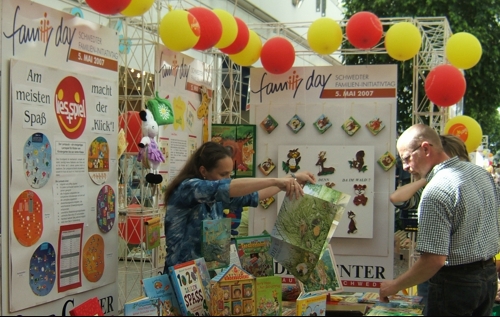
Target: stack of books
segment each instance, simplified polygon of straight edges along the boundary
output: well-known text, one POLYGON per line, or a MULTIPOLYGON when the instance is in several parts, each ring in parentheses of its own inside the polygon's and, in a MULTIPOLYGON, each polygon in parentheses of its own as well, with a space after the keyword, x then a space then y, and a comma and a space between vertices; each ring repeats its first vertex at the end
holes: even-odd
POLYGON ((366 292, 360 297, 359 302, 362 303, 368 303, 373 304, 366 315, 369 316, 421 316, 425 305, 422 305, 422 296, 398 295, 400 294, 389 296, 389 302, 387 303, 379 301, 379 294, 374 292, 366 292))

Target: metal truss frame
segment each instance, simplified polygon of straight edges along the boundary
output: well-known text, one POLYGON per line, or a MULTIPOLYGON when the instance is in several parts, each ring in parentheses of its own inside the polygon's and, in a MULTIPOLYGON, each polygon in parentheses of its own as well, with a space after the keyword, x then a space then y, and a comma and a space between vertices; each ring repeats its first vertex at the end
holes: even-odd
MULTIPOLYGON (((450 113, 447 108, 439 107, 430 102, 423 91, 426 75, 433 67, 446 63, 445 52, 445 46, 448 39, 452 34, 447 17, 425 17, 423 18, 381 18, 381 24, 388 27, 400 22, 409 22, 414 24, 420 31, 422 35, 422 43, 420 51, 412 60, 413 72, 412 94, 413 98, 412 113, 412 123, 422 123, 430 126, 439 132, 443 130, 450 113)), ((383 39, 374 47, 368 50, 363 50, 352 48, 343 48, 348 41, 345 35, 340 49, 330 56, 318 55, 311 50, 307 42, 307 29, 312 22, 285 23, 277 22, 257 24, 248 24, 249 28, 257 32, 264 40, 273 36, 283 36, 289 39, 296 50, 296 57, 305 63, 312 61, 314 56, 325 65, 340 65, 340 56, 345 55, 387 54, 383 39)), ((215 78, 220 78, 222 82, 215 82, 215 87, 220 105, 213 109, 213 116, 216 122, 235 123, 241 123, 241 116, 242 106, 238 98, 242 80, 240 67, 229 61, 229 71, 215 67, 215 72, 220 75, 215 78), (225 81, 227 76, 234 79, 234 83, 227 88, 220 83, 225 81)), ((210 52, 220 59, 228 57, 219 52, 210 52)), ((348 20, 338 22, 344 30, 348 20)))

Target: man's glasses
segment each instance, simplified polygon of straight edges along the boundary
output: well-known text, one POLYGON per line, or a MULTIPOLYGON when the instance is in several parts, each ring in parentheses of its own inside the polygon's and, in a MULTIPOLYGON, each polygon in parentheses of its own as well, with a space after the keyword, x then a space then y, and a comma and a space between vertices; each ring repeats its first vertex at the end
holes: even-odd
POLYGON ((414 153, 415 152, 419 149, 421 148, 422 144, 422 142, 420 145, 411 151, 408 155, 403 158, 401 158, 401 162, 402 160, 403 164, 407 164, 409 161, 411 157, 414 153))

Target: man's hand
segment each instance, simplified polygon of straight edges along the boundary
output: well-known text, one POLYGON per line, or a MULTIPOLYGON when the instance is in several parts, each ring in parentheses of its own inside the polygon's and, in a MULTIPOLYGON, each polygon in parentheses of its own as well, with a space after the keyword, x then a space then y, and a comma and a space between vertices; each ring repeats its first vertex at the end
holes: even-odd
POLYGON ((387 280, 389 281, 382 282, 380 287, 379 294, 379 301, 388 303, 390 301, 389 300, 388 296, 398 294, 399 290, 395 284, 394 280, 387 280))

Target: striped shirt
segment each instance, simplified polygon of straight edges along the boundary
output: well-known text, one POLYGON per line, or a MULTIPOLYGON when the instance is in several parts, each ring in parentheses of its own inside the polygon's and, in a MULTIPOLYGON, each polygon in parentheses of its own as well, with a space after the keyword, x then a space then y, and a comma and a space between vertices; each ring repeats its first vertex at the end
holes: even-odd
POLYGON ((201 247, 202 221, 206 219, 218 219, 223 218, 223 209, 233 209, 246 206, 257 207, 258 203, 258 193, 256 192, 245 196, 232 198, 229 197, 229 186, 232 179, 224 179, 217 181, 210 181, 194 178, 185 180, 174 190, 168 201, 165 218, 164 228, 165 232, 167 249, 166 264, 165 268, 181 263, 201 257, 201 247))
POLYGON ((488 259, 498 253, 499 230, 498 219, 498 211, 500 207, 500 194, 490 174, 484 169, 472 163, 460 161, 457 156, 435 166, 427 177, 428 183, 423 191, 419 207, 419 226, 416 250, 421 252, 448 256, 445 265, 451 266, 465 264, 488 259))
POLYGON ((402 210, 414 210, 418 208, 423 188, 420 188, 415 192, 411 198, 405 201, 401 202, 394 202, 393 205, 399 209, 402 210))

